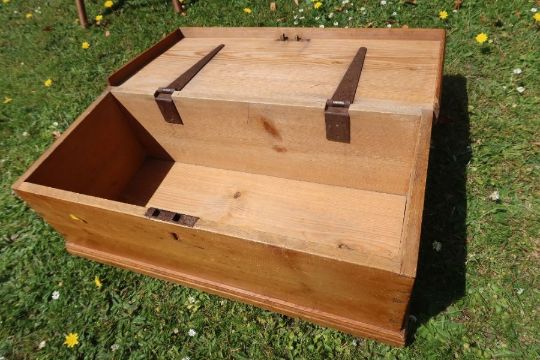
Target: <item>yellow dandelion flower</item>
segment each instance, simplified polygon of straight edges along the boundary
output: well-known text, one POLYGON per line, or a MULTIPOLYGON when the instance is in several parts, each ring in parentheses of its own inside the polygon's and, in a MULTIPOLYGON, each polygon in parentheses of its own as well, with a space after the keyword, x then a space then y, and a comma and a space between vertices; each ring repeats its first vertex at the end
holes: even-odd
POLYGON ((446 20, 448 17, 448 12, 445 10, 441 10, 443 11, 440 11, 438 15, 441 20, 446 20))
POLYGON ((482 44, 488 40, 488 36, 487 34, 482 32, 483 33, 479 33, 475 38, 476 42, 480 44, 482 44))
POLYGON ((533 19, 537 22, 540 22, 540 13, 538 12, 533 15, 533 19))
POLYGON ((98 276, 95 276, 94 282, 96 287, 99 289, 102 287, 102 284, 98 276))
POLYGON ((10 2, 10 0, 3 0, 3 3, 6 4, 10 2))
POLYGON ((98 22, 102 21, 103 17, 103 15, 99 14, 101 15, 97 15, 95 18, 96 22, 100 23, 98 22))
POLYGON ((316 9, 318 9, 323 5, 322 2, 318 1, 314 3, 313 7, 316 9))
POLYGON ((245 8, 243 9, 244 13, 249 14, 253 13, 251 12, 253 11, 249 8, 245 8))
POLYGON ((45 87, 49 87, 53 84, 53 80, 49 78, 50 79, 48 79, 44 81, 44 85, 45 87))
POLYGON ((65 340, 64 345, 65 345, 70 348, 73 348, 74 346, 79 344, 78 338, 78 334, 76 333, 69 333, 69 334, 65 336, 65 340))
POLYGON ((33 17, 33 14, 32 13, 28 13, 24 16, 28 19, 29 19, 33 17))
POLYGON ((80 217, 79 219, 76 215, 72 214, 69 214, 69 216, 72 220, 79 221, 80 221, 80 217))
POLYGON ((6 104, 11 102, 12 100, 12 98, 5 96, 3 103, 6 104))
POLYGON ((107 1, 105 1, 104 6, 106 8, 110 8, 114 5, 113 1, 109 0, 107 1))
POLYGON ((82 49, 88 49, 90 46, 90 44, 86 41, 84 41, 81 45, 82 49))

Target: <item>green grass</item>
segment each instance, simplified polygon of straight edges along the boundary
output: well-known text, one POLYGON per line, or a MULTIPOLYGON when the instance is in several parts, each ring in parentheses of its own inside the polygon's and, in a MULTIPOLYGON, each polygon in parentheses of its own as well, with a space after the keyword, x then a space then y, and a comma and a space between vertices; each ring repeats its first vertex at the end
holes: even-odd
MULTIPOLYGON (((0 296, 0 355, 8 359, 43 358, 131 358, 252 359, 279 358, 311 359, 402 358, 436 359, 455 358, 501 358, 538 359, 540 355, 539 277, 540 201, 540 85, 539 26, 532 18, 531 7, 540 5, 533 1, 465 1, 457 14, 452 12, 453 1, 416 1, 416 5, 394 0, 382 7, 378 1, 354 0, 340 12, 336 10, 341 1, 323 1, 323 7, 315 12, 302 0, 300 13, 292 0, 277 1, 277 12, 269 12, 269 1, 231 1, 209 0, 191 1, 184 17, 173 14, 169 0, 142 0, 116 1, 116 7, 105 12, 102 24, 83 31, 77 24, 73 0, 13 0, 0 6, 0 296), (53 142, 53 131, 63 131, 105 87, 107 75, 178 26, 203 25, 244 26, 293 26, 296 20, 299 26, 324 26, 377 27, 442 27, 448 30, 441 122, 434 127, 419 273, 412 309, 413 340, 410 346, 401 350, 368 340, 356 339, 348 335, 154 279, 69 256, 64 250, 63 239, 13 195, 10 185, 53 142), (70 350, 62 344, 67 332, 78 332, 81 344, 70 350), (493 42, 480 47, 473 39, 480 32, 486 32, 493 42), (437 13, 444 8, 450 13, 447 21, 438 20, 437 13), (104 286, 98 290, 92 281, 99 274, 104 286), (501 198, 497 203, 487 197, 497 189, 501 198), (58 301, 50 298, 54 290, 61 292, 58 301), (92 46, 86 51, 80 46, 86 40, 92 46), (50 88, 42 84, 47 78, 54 80, 50 88), (196 329, 197 335, 189 338, 188 329, 196 329), (242 8, 250 7, 254 12, 244 15, 242 8), (526 87, 522 95, 515 90, 519 85, 526 87), (514 68, 522 68, 522 74, 513 75, 514 68), (436 241, 442 246, 438 252, 433 249, 436 241), (38 349, 39 342, 46 341, 45 348, 38 349)), ((102 1, 86 0, 91 19, 102 10, 102 1)))

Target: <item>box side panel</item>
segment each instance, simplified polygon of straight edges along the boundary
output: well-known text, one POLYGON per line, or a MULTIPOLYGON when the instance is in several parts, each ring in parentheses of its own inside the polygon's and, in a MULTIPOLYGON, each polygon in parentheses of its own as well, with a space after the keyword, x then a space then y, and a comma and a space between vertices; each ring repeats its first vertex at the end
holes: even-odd
POLYGON ((401 274, 407 276, 416 277, 423 214, 425 191, 431 139, 431 134, 433 118, 433 110, 424 110, 420 124, 418 137, 415 149, 415 161, 413 169, 411 173, 401 240, 401 274))
POLYGON ((261 306, 299 316, 360 335, 371 336, 396 344, 403 343, 402 326, 412 287, 412 279, 392 273, 318 257, 312 255, 199 230, 147 219, 141 216, 125 214, 20 191, 20 196, 24 199, 53 226, 66 237, 69 249, 79 254, 204 289, 209 290, 261 306))
POLYGON ((163 149, 125 109, 110 93, 106 93, 84 113, 79 118, 59 141, 54 144, 31 168, 24 176, 24 180, 33 183, 88 195, 117 200, 128 183, 147 157, 153 157, 171 161, 172 159, 163 149))
POLYGON ((118 195, 145 158, 145 151, 131 130, 129 123, 113 97, 109 95, 104 98, 70 134, 41 164, 28 178, 27 181, 80 193, 113 199, 118 195))
POLYGON ((382 113, 374 111, 351 111, 351 144, 345 144, 326 140, 324 110, 316 108, 253 104, 180 98, 175 99, 184 122, 184 126, 164 122, 153 97, 113 92, 142 126, 158 140, 175 161, 193 164, 333 185, 398 194, 405 194, 408 188, 419 113, 400 114, 382 113))
POLYGON ((242 37, 257 38, 266 38, 279 39, 283 33, 290 39, 295 39, 297 35, 301 38, 306 39, 378 39, 383 40, 390 39, 413 40, 439 41, 444 38, 444 29, 370 29, 360 28, 350 29, 340 28, 322 29, 318 28, 272 27, 263 28, 257 27, 181 27, 180 30, 185 37, 206 38, 223 37, 244 38, 242 37))

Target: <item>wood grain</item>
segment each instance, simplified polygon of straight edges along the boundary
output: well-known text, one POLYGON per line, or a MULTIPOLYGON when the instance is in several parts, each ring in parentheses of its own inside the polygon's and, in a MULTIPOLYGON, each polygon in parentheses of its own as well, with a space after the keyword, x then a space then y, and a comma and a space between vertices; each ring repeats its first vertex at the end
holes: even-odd
POLYGON ((169 162, 150 159, 136 176, 136 186, 130 186, 125 198, 136 199, 137 195, 145 196, 146 179, 151 182, 161 165, 167 174, 145 206, 158 208, 199 217, 198 226, 214 232, 311 253, 317 255, 386 270, 399 272, 399 246, 405 206, 405 196, 393 195, 285 179, 178 163, 174 163, 171 168, 169 162))
POLYGON ((304 42, 290 41, 284 42, 271 39, 217 37, 213 38, 185 38, 146 66, 115 90, 135 94, 152 95, 157 88, 165 86, 219 44, 226 45, 184 89, 174 96, 183 97, 257 103, 321 107, 335 90, 358 48, 364 46, 368 49, 363 72, 357 91, 358 96, 367 99, 381 99, 407 103, 432 103, 439 66, 439 41, 399 40, 314 39, 304 42))
POLYGON ((280 27, 204 27, 181 27, 180 30, 184 36, 201 38, 206 37, 224 37, 241 38, 245 37, 252 38, 268 38, 277 39, 283 34, 294 40, 297 34, 303 39, 370 39, 387 40, 391 39, 400 40, 415 40, 438 41, 444 40, 445 33, 445 29, 402 29, 376 29, 357 28, 353 29, 337 28, 328 28, 324 29, 316 28, 280 27))
POLYGON ((407 194, 420 109, 436 107, 435 95, 440 80, 441 46, 444 41, 444 31, 396 31, 296 29, 261 29, 180 29, 184 38, 155 59, 120 86, 111 90, 152 136, 156 138, 176 161, 193 164, 396 194, 407 194), (324 103, 333 93, 356 51, 361 46, 366 46, 368 51, 355 101, 351 106, 351 144, 336 144, 326 140, 324 121, 324 103), (182 91, 172 94, 184 122, 183 126, 164 123, 153 96, 156 89, 169 83, 195 63, 217 45, 222 43, 226 45, 182 91), (277 41, 282 32, 300 34, 303 41, 277 41))
POLYGON ((405 114, 382 113, 375 109, 351 109, 351 145, 327 141, 325 134, 324 111, 320 109, 260 104, 240 104, 223 101, 210 101, 201 106, 197 100, 185 99, 179 100, 177 104, 185 125, 180 126, 160 121, 161 115, 153 97, 142 98, 114 92, 116 96, 137 119, 160 143, 175 161, 186 163, 340 186, 404 195, 408 189, 419 111, 404 110, 405 114))
POLYGON ((373 338, 393 346, 404 346, 406 342, 406 333, 405 329, 397 330, 390 330, 383 327, 369 324, 362 322, 307 308, 301 304, 297 304, 263 295, 247 290, 225 285, 221 283, 194 275, 172 270, 158 265, 145 263, 105 252, 67 242, 66 247, 70 253, 103 263, 120 267, 164 280, 170 281, 234 300, 246 303, 289 316, 301 318, 323 326, 328 326, 359 337, 373 338))
POLYGON ((433 118, 433 111, 424 109, 418 133, 418 138, 415 151, 415 163, 411 174, 410 181, 409 192, 407 196, 407 202, 403 227, 403 232, 401 236, 401 269, 400 273, 405 276, 416 277, 416 272, 418 260, 423 213, 426 182, 431 139, 431 133, 433 118))
MULTIPOLYGON (((395 334, 387 341, 395 341, 402 329, 405 311, 409 300, 413 280, 394 273, 316 256, 300 251, 296 251, 211 232, 198 228, 199 223, 193 228, 148 219, 143 216, 145 208, 132 206, 119 208, 114 201, 99 200, 100 206, 96 206, 94 197, 57 190, 51 193, 47 187, 24 182, 16 191, 23 198, 52 225, 65 236, 71 248, 85 248, 153 267, 166 269, 170 273, 177 273, 176 281, 197 287, 192 281, 186 281, 186 277, 205 279, 206 283, 213 283, 221 292, 237 296, 245 301, 266 299, 268 305, 283 309, 287 303, 291 313, 316 319, 323 324, 334 325, 339 324, 342 329, 362 328, 362 323, 387 330, 386 334, 395 334), (245 292, 243 296, 238 296, 233 289, 239 289, 245 292), (75 214, 78 220, 71 219, 70 214, 75 214), (175 240, 171 233, 175 233, 179 240, 175 240), (249 293, 258 294, 252 298, 249 293)), ((156 270, 152 275, 159 276, 163 273, 156 270)))
POLYGON ((28 178, 28 181, 66 190, 112 199, 117 197, 143 162, 146 154, 145 150, 132 132, 127 116, 117 104, 116 100, 110 94, 102 99, 76 128, 55 147, 55 151, 49 154, 28 178))
POLYGON ((47 150, 13 186, 14 191, 66 238, 66 247, 74 254, 176 282, 359 335, 371 337, 396 345, 404 345, 407 313, 416 273, 433 114, 438 112, 445 40, 442 30, 241 28, 185 28, 178 30, 111 76, 111 87, 47 150), (351 144, 326 141, 323 106, 336 88, 356 49, 366 45, 368 53, 354 103, 350 105, 351 144), (156 88, 168 84, 221 42, 226 47, 181 91, 172 95, 185 125, 174 125, 164 122, 152 96, 156 88), (148 206, 200 217, 193 228, 144 217, 148 206), (300 41, 277 41, 283 33, 300 41))

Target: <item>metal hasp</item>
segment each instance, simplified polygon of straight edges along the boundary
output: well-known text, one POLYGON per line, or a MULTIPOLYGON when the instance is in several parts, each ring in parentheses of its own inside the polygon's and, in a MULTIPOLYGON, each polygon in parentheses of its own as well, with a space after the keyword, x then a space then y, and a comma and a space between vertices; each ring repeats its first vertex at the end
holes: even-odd
POLYGON ((149 218, 173 223, 190 227, 193 227, 200 218, 194 216, 183 214, 173 212, 161 209, 151 207, 146 210, 145 216, 149 218))
POLYGON ((365 47, 361 47, 356 54, 331 99, 327 99, 325 110, 326 138, 331 141, 350 143, 350 125, 349 106, 354 100, 356 91, 362 70, 367 50, 365 47))
POLYGON ((158 88, 154 94, 156 102, 165 120, 170 123, 179 124, 183 124, 183 122, 172 98, 172 94, 176 91, 182 90, 201 69, 224 47, 223 43, 214 49, 195 64, 170 84, 166 87, 158 88))

